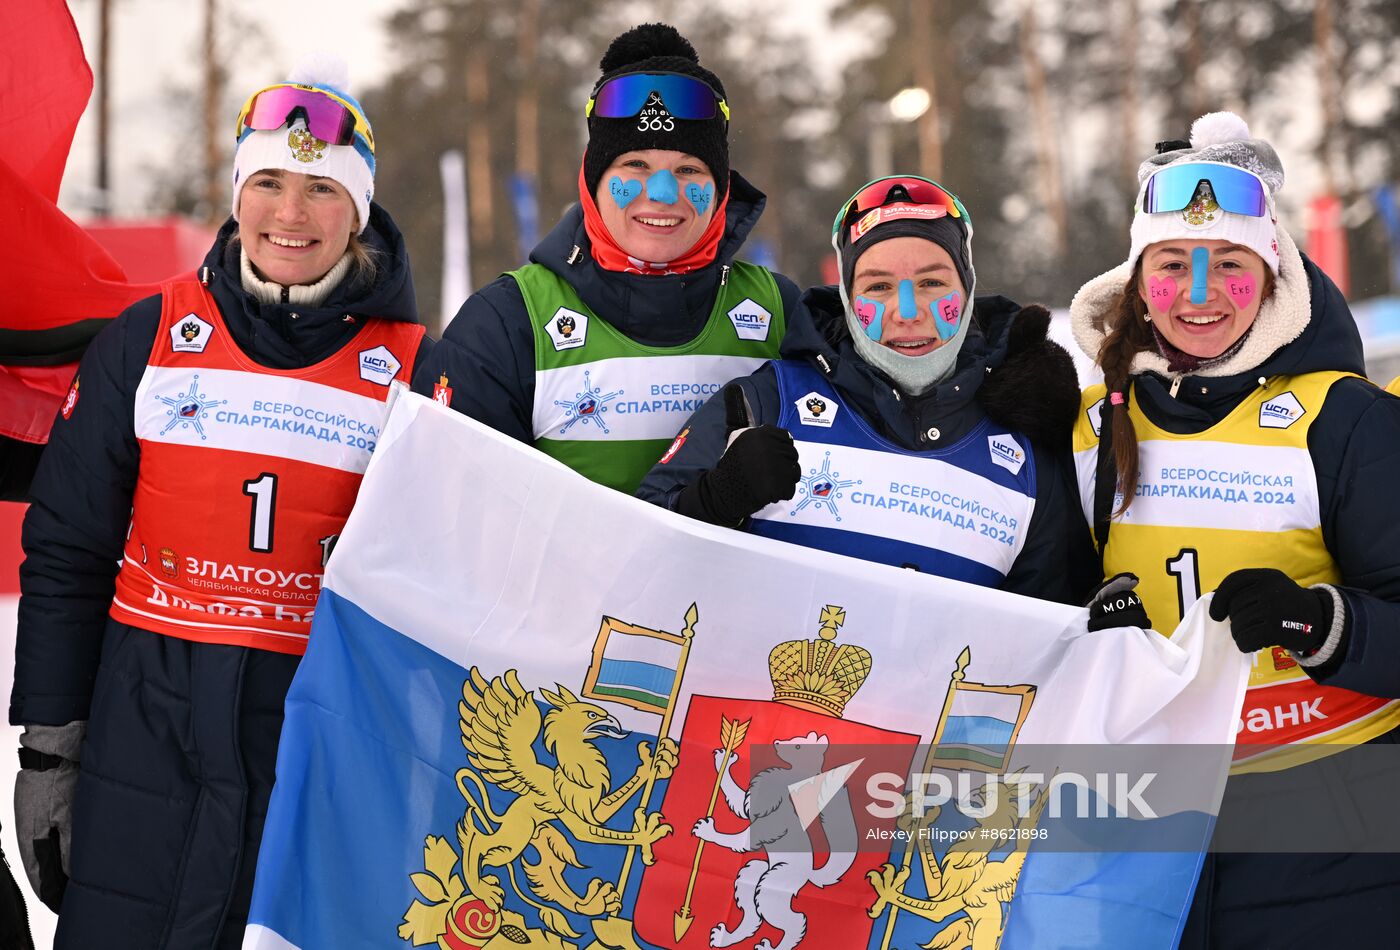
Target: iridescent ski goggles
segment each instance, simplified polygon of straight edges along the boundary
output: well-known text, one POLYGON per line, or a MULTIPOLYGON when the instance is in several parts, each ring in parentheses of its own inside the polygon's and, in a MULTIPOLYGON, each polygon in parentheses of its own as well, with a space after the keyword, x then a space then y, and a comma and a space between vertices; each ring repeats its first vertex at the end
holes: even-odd
POLYGON ((608 80, 595 89, 587 104, 586 117, 633 118, 652 100, 653 92, 673 117, 688 120, 709 120, 721 112, 726 122, 730 120, 730 110, 722 96, 708 84, 695 77, 678 73, 661 72, 657 73, 630 73, 608 80))
POLYGON ((934 181, 916 176, 891 176, 874 180, 862 187, 841 207, 833 221, 832 234, 834 241, 844 228, 850 227, 849 241, 853 242, 884 221, 900 218, 921 218, 928 219, 947 216, 960 219, 970 229, 970 215, 957 197, 934 181))
POLYGON ((279 129, 288 124, 298 115, 304 117, 309 133, 328 144, 346 146, 353 144, 358 135, 373 154, 374 148, 373 132, 368 122, 353 103, 325 89, 297 84, 279 84, 256 92, 246 101, 238 117, 236 136, 242 138, 245 129, 266 131, 279 129))
POLYGON ((1257 175, 1237 166, 1213 162, 1190 162, 1164 166, 1147 180, 1141 209, 1145 214, 1180 211, 1190 206, 1205 182, 1218 207, 1227 212, 1254 217, 1262 217, 1268 214, 1267 190, 1263 182, 1257 175))

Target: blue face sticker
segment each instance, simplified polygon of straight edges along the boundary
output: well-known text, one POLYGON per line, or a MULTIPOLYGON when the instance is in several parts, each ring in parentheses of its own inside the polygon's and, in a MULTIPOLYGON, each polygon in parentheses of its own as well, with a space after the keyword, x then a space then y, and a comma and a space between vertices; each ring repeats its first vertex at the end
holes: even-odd
POLYGON ((642 185, 639 181, 631 180, 624 182, 619 176, 615 176, 610 179, 609 185, 611 195, 619 209, 623 209, 642 193, 642 185))
POLYGON ((1205 303, 1207 299, 1207 284, 1209 273, 1209 250, 1203 247, 1197 247, 1192 250, 1192 281, 1190 299, 1192 303, 1199 306, 1205 303))
POLYGON ((697 213, 703 216, 708 209, 713 199, 714 191, 714 184, 706 184, 702 189, 698 184, 690 183, 685 188, 686 197, 696 209, 697 213))
POLYGON ((936 329, 941 340, 946 341, 952 338, 958 331, 960 324, 962 301, 959 291, 954 291, 930 303, 930 309, 934 317, 936 329))
POLYGON ((857 319, 863 327, 867 336, 875 342, 880 342, 882 330, 882 319, 885 309, 884 303, 857 296, 854 300, 854 308, 857 319))
POLYGON ((905 320, 913 320, 918 318, 918 310, 913 283, 910 279, 900 280, 898 287, 900 317, 905 320))
POLYGON ((646 191, 648 198, 659 203, 668 204, 673 204, 679 199, 679 184, 673 173, 666 169, 661 169, 649 177, 646 182, 646 191))

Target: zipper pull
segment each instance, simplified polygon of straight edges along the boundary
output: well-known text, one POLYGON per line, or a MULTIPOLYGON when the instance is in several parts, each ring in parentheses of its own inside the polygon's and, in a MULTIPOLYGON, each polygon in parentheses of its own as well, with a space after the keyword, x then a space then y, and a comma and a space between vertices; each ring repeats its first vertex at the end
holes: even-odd
POLYGON ((576 264, 582 256, 581 247, 576 244, 573 247, 566 261, 567 264, 571 266, 576 264))
POLYGON ((816 360, 822 369, 824 374, 829 377, 832 372, 830 365, 823 354, 816 354, 816 360))
POLYGON ((1178 392, 1182 381, 1182 376, 1176 376, 1173 380, 1170 389, 1169 394, 1172 398, 1176 398, 1178 392))
POLYGON ((722 265, 720 275, 720 286, 726 286, 730 270, 730 265, 722 265))

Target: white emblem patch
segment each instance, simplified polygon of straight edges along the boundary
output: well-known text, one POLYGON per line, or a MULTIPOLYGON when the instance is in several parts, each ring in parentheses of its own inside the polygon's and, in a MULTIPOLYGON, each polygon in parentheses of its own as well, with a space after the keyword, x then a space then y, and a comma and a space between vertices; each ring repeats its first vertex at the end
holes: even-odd
POLYGON ((1087 409, 1086 413, 1093 432, 1096 437, 1101 437, 1102 420, 1102 416, 1105 400, 1101 398, 1087 409))
POLYGON ((202 353, 212 337, 213 326, 191 312, 171 326, 170 330, 172 351, 177 352, 185 352, 202 353))
POLYGON ((794 404, 799 414, 800 422, 805 425, 829 428, 833 425, 834 419, 840 407, 835 401, 814 391, 798 399, 794 404))
POLYGON ((550 319, 545 328, 557 351, 585 346, 588 321, 588 316, 561 306, 550 319))
POLYGON ((364 380, 388 387, 393 381, 401 366, 400 362, 384 345, 360 352, 359 357, 360 376, 364 380))
POLYGON ((1303 417, 1306 411, 1294 394, 1290 391, 1264 401, 1260 409, 1259 426, 1265 428, 1286 429, 1303 417))
POLYGON ((1025 451, 1019 443, 1011 435, 1002 434, 988 437, 990 457, 993 463, 1013 473, 1018 475, 1025 462, 1025 451))
POLYGON ((772 315, 764 308, 750 298, 747 298, 728 311, 728 316, 735 328, 738 338, 745 340, 767 341, 770 329, 772 315))

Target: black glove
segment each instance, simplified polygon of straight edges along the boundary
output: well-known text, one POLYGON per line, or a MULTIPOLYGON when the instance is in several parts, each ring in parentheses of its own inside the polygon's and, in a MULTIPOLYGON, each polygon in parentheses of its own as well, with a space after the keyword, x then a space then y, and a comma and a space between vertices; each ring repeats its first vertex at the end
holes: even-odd
POLYGON ((77 721, 61 726, 27 725, 21 738, 20 769, 15 781, 16 836, 21 860, 34 892, 44 904, 57 914, 66 888, 73 801, 76 788, 79 752, 86 725, 86 721, 77 721))
POLYGON ((721 526, 736 527, 752 514, 775 502, 792 498, 801 472, 797 450, 787 430, 771 425, 753 426, 746 398, 738 384, 730 383, 725 387, 726 425, 729 435, 727 448, 714 467, 677 495, 674 510, 687 516, 721 526))
POLYGON ((1102 583, 1089 598, 1085 605, 1089 609, 1088 630, 1093 631, 1123 627, 1137 627, 1147 630, 1153 627, 1139 595, 1134 590, 1140 579, 1132 573, 1120 573, 1102 583))
POLYGON ((1248 654, 1264 648, 1277 645, 1304 656, 1314 653, 1327 639, 1332 625, 1333 603, 1328 591, 1301 587, 1284 573, 1271 567, 1235 571, 1226 577, 1215 592, 1209 610, 1212 619, 1218 621, 1229 619, 1232 636, 1241 651, 1248 654))
POLYGON ((1038 305, 1028 305, 1017 312, 1008 335, 1005 361, 985 378, 977 392, 977 401, 993 422, 1050 444, 1060 444, 1068 440, 1080 411, 1080 388, 1074 361, 1066 350, 1047 336, 1051 319, 1049 311, 1038 305), (1037 394, 1033 400, 1025 398, 1028 391, 1037 394))

